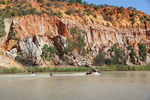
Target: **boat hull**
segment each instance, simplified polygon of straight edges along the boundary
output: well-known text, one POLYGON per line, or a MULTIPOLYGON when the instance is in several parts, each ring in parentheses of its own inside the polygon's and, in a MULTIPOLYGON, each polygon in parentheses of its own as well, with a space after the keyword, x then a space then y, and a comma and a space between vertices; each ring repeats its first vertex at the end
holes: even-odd
POLYGON ((86 75, 101 75, 101 73, 96 72, 94 73, 86 73, 86 75))

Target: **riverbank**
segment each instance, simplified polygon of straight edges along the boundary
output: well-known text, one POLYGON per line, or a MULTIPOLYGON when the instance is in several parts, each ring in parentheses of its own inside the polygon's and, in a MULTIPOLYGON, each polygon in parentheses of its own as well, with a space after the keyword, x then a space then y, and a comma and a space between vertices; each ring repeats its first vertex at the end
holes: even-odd
MULTIPOLYGON (((30 67, 23 69, 19 69, 15 67, 12 68, 0 69, 0 73, 16 73, 29 72, 33 72, 31 71, 36 72, 86 72, 91 70, 93 68, 85 67, 70 67, 64 68, 66 67, 62 68, 56 67, 52 68, 48 67, 30 67)), ((133 66, 126 65, 111 65, 107 66, 97 67, 98 70, 105 71, 150 71, 150 65, 133 66)))
POLYGON ((99 70, 106 71, 150 71, 150 65, 144 65, 136 66, 122 65, 108 65, 110 66, 106 66, 98 67, 99 70))
POLYGON ((12 68, 0 69, 0 72, 1 74, 6 73, 15 73, 30 72, 84 72, 92 70, 90 69, 92 68, 84 67, 75 67, 71 68, 73 67, 69 68, 68 67, 66 68, 62 68, 56 67, 52 68, 48 67, 29 67, 25 69, 19 69, 15 67, 12 68))

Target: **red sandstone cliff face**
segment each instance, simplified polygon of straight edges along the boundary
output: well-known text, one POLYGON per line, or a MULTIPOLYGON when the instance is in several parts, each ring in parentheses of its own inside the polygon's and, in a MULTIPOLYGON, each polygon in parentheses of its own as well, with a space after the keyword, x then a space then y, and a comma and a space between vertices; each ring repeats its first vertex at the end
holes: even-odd
MULTIPOLYGON (((72 20, 63 18, 62 19, 51 17, 29 16, 25 16, 17 19, 12 19, 12 22, 11 20, 10 25, 13 25, 14 28, 18 38, 21 39, 25 38, 27 36, 40 35, 38 36, 46 37, 45 42, 49 41, 48 40, 52 41, 53 38, 60 35, 67 37, 71 37, 70 30, 70 28, 74 26, 78 26, 81 29, 85 30, 87 33, 86 38, 85 36, 86 46, 89 48, 98 52, 98 51, 102 49, 106 51, 107 49, 113 45, 113 44, 118 43, 122 46, 133 45, 136 50, 138 49, 138 44, 143 42, 149 46, 149 39, 150 29, 149 27, 145 29, 146 28, 139 28, 141 27, 133 28, 115 28, 101 27, 90 25, 91 24, 87 25, 82 24, 77 21, 72 20)), ((1 45, 1 48, 5 50, 9 50, 16 44, 12 42, 9 43, 5 43, 1 45)), ((10 29, 11 26, 7 25, 9 26, 6 26, 7 29, 10 29)))
POLYGON ((11 20, 10 25, 6 26, 6 27, 8 30, 13 26, 14 28, 18 38, 21 39, 25 38, 27 36, 39 35, 43 37, 47 37, 47 38, 51 39, 56 36, 61 35, 67 37, 71 37, 70 30, 73 26, 77 26, 81 29, 85 30, 87 32, 86 39, 87 46, 89 46, 92 44, 93 46, 97 46, 99 48, 103 46, 108 47, 106 46, 111 45, 118 42, 121 45, 122 44, 130 45, 128 44, 134 45, 135 49, 137 46, 137 44, 143 42, 148 43, 149 39, 150 29, 149 27, 145 29, 146 28, 139 28, 141 27, 133 28, 112 28, 95 26, 89 25, 91 24, 87 25, 82 24, 77 21, 72 20, 63 18, 62 19, 51 17, 30 16, 29 16, 25 16, 18 19, 12 19, 12 22, 11 20))
MULTIPOLYGON (((55 41, 53 41, 54 38, 60 36, 68 37, 72 37, 70 31, 71 33, 70 29, 74 26, 76 26, 86 31, 87 33, 86 38, 85 36, 86 48, 90 53, 91 51, 91 56, 94 57, 96 53, 100 50, 102 50, 106 52, 113 44, 118 43, 119 43, 120 47, 124 48, 128 45, 132 45, 135 49, 137 53, 138 49, 138 44, 140 43, 144 43, 147 45, 147 49, 150 54, 150 47, 149 49, 150 43, 150 23, 145 21, 146 22, 141 22, 140 23, 139 18, 145 13, 134 10, 128 10, 124 8, 122 8, 124 12, 123 14, 119 12, 121 8, 104 8, 97 11, 97 18, 92 17, 94 16, 89 16, 81 18, 74 16, 69 16, 63 13, 65 15, 64 16, 60 18, 51 16, 44 15, 40 16, 34 15, 23 16, 10 19, 5 19, 5 23, 6 27, 5 29, 7 34, 2 40, 0 44, 1 48, 1 49, 6 51, 10 50, 16 45, 17 41, 9 40, 7 41, 8 34, 12 28, 14 29, 17 34, 17 37, 21 40, 27 37, 28 36, 32 36, 37 35, 43 38, 44 42, 54 44, 55 41), (104 12, 108 12, 111 11, 114 13, 111 17, 113 18, 113 20, 105 21, 100 13, 104 12), (133 12, 139 14, 137 15, 136 15, 134 19, 137 22, 133 23, 132 23, 129 16, 133 12), (106 27, 106 23, 108 23, 111 25, 108 27, 106 27), (116 16, 120 16, 119 20, 116 16), (117 20, 116 22, 114 21, 117 20)), ((76 5, 70 5, 73 7, 84 9, 86 9, 82 6, 76 5)), ((149 55, 148 53, 148 57, 149 59, 149 55)))

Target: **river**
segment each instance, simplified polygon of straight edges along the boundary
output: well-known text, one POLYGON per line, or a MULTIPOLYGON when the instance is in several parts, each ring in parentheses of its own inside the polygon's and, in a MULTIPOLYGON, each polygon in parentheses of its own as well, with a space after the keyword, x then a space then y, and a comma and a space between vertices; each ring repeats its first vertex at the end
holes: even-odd
POLYGON ((107 72, 102 72, 102 74, 98 76, 87 75, 87 77, 84 72, 78 73, 53 73, 53 77, 49 77, 49 73, 36 73, 35 75, 25 74, 20 74, 0 75, 0 100, 150 100, 150 72, 148 71, 109 71, 107 72))

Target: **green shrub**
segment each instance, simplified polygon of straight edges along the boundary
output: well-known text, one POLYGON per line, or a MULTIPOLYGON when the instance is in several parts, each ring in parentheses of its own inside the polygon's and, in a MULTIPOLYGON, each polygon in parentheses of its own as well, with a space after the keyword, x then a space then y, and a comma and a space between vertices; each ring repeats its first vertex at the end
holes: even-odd
POLYGON ((130 62, 134 63, 133 62, 133 59, 137 57, 136 54, 135 50, 134 49, 130 44, 127 48, 130 52, 129 54, 130 58, 130 62))
POLYGON ((32 8, 28 10, 28 14, 35 14, 36 10, 36 8, 32 8))
POLYGON ((57 3, 53 4, 55 5, 55 8, 58 8, 62 6, 57 3))
POLYGON ((24 9, 19 12, 23 15, 27 15, 28 14, 26 10, 24 10, 24 9))
POLYGON ((4 7, 7 9, 11 9, 11 7, 9 6, 4 7))
POLYGON ((35 67, 28 67, 27 70, 29 72, 33 72, 31 71, 35 72, 35 67))
POLYGON ((40 16, 41 14, 41 12, 37 12, 39 11, 35 12, 35 14, 40 16))
POLYGON ((121 9, 120 8, 119 13, 123 13, 124 14, 125 13, 123 9, 121 9))
POLYGON ((53 12, 55 13, 51 14, 59 17, 62 17, 63 16, 61 12, 59 10, 58 12, 53 12))
POLYGON ((105 62, 105 57, 103 53, 102 52, 98 52, 100 53, 93 59, 93 64, 97 66, 102 66, 105 62))
POLYGON ((97 18, 97 15, 95 14, 93 14, 93 17, 97 18))
POLYGON ((41 12, 42 13, 48 13, 46 11, 42 9, 41 12))
POLYGON ((111 11, 109 11, 108 14, 113 15, 113 12, 111 11))
POLYGON ((8 37, 9 41, 10 39, 17 40, 18 38, 17 39, 16 34, 13 28, 12 31, 11 29, 8 35, 8 37))
POLYGON ((111 25, 108 23, 107 22, 106 27, 109 27, 111 25))
POLYGON ((3 71, 4 70, 0 69, 0 73, 3 73, 3 71))
POLYGON ((2 13, 0 11, 0 24, 1 22, 0 27, 0 37, 4 37, 6 35, 5 30, 4 17, 2 13))
POLYGON ((120 64, 125 65, 126 63, 126 58, 124 49, 120 49, 118 46, 120 45, 117 43, 115 44, 109 49, 108 48, 108 52, 113 53, 114 53, 112 57, 111 63, 114 64, 120 64))
POLYGON ((50 67, 45 67, 42 69, 46 72, 50 71, 50 67))
POLYGON ((149 21, 150 23, 150 19, 146 17, 148 16, 144 15, 142 15, 144 16, 140 18, 141 23, 142 22, 145 21, 149 21))
POLYGON ((12 69, 11 67, 11 72, 16 73, 14 72, 19 72, 21 70, 15 67, 13 67, 12 69))
POLYGON ((14 11, 18 11, 18 8, 14 7, 11 9, 14 11))
POLYGON ((147 53, 147 49, 145 44, 143 43, 142 42, 139 46, 139 54, 142 58, 142 61, 145 61, 146 59, 147 53))
POLYGON ((72 10, 68 10, 65 12, 67 15, 71 15, 72 14, 72 10))
POLYGON ((108 15, 104 14, 103 15, 104 20, 109 21, 109 19, 108 15))
POLYGON ((51 68, 50 71, 53 72, 79 72, 90 71, 90 68, 84 67, 78 67, 74 68, 51 68))
POLYGON ((17 16, 17 12, 16 11, 12 11, 11 14, 11 16, 17 16))
POLYGON ((22 70, 15 67, 11 68, 7 68, 2 71, 5 73, 13 73, 22 72, 22 70))
POLYGON ((6 1, 5 0, 1 0, 1 4, 6 4, 6 1))
POLYGON ((43 0, 36 0, 40 3, 43 3, 43 0))
POLYGON ((49 7, 51 4, 49 1, 48 3, 45 4, 49 7))
POLYGON ((149 65, 141 66, 136 66, 122 65, 111 65, 107 66, 103 66, 98 68, 99 70, 106 71, 149 71, 150 70, 150 66, 149 65))
POLYGON ((96 11, 100 9, 100 7, 98 6, 94 6, 96 7, 93 7, 96 11))
POLYGON ((93 15, 92 11, 90 10, 92 9, 85 9, 85 11, 86 11, 88 16, 91 15, 93 15))
POLYGON ((129 15, 131 16, 129 17, 133 17, 138 14, 134 13, 133 13, 129 15))
POLYGON ((10 73, 11 71, 11 69, 4 69, 4 71, 2 72, 6 73, 10 73))
POLYGON ((73 38, 71 39, 68 38, 66 42, 67 46, 64 50, 65 53, 68 54, 74 50, 75 49, 77 49, 79 53, 79 54, 84 55, 85 55, 86 51, 85 53, 84 47, 86 46, 86 42, 85 44, 84 40, 86 33, 86 31, 82 30, 81 30, 76 26, 71 28, 71 33, 73 38))
POLYGON ((49 7, 47 7, 44 9, 52 11, 53 10, 49 7))
POLYGON ((41 57, 43 57, 45 59, 49 59, 53 57, 56 52, 56 48, 53 46, 49 46, 46 44, 44 44, 43 48, 40 50, 42 50, 42 54, 41 57))
POLYGON ((133 10, 133 7, 129 6, 131 7, 126 8, 132 10, 133 10))

